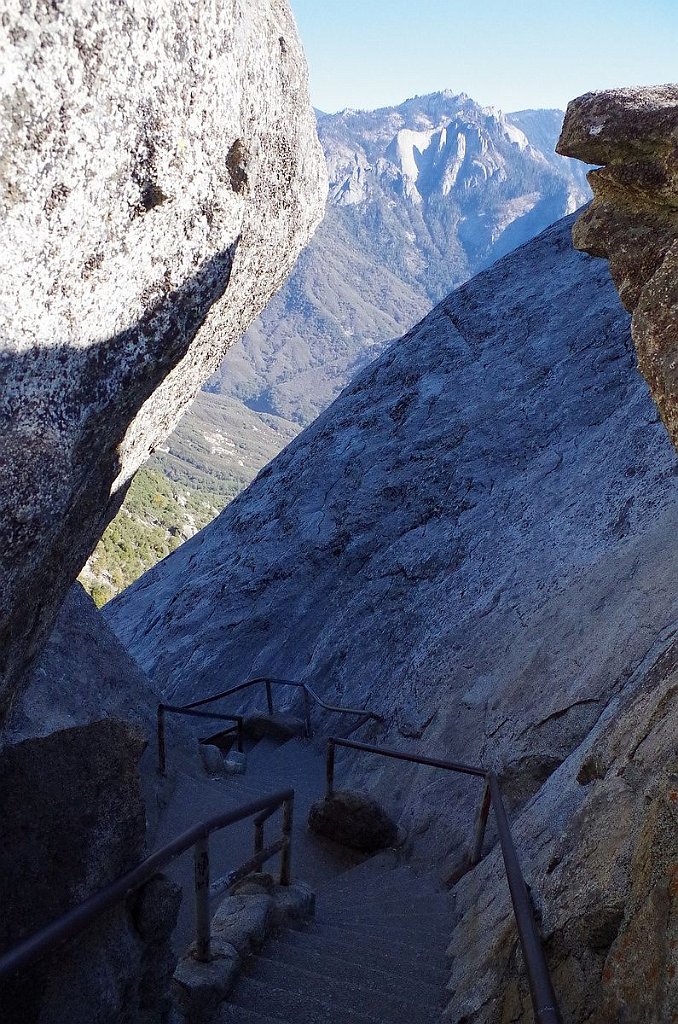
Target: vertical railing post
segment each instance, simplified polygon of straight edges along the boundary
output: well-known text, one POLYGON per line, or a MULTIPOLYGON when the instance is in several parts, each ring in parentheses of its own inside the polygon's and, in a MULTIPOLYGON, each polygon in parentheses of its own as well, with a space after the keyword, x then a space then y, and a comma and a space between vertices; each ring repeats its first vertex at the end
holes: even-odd
POLYGON ((273 706, 272 689, 270 679, 265 681, 267 704, 268 710, 268 714, 272 716, 274 712, 273 706))
POLYGON ((209 853, 209 836, 205 835, 196 841, 194 849, 195 894, 196 900, 196 960, 206 963, 210 958, 210 917, 209 896, 210 876, 209 853))
POLYGON ((477 865, 481 858, 491 800, 491 794, 489 780, 486 779, 481 803, 479 809, 475 826, 473 843, 469 853, 468 866, 473 867, 477 865))
POLYGON ((293 805, 294 799, 293 796, 286 799, 283 804, 283 813, 282 832, 284 841, 284 845, 281 854, 280 877, 280 884, 284 886, 289 886, 291 882, 292 833, 293 823, 293 805))
POLYGON ((335 756, 335 747, 334 740, 330 738, 328 741, 326 757, 326 798, 332 797, 334 790, 334 778, 335 756))
POLYGON ((166 771, 165 727, 165 707, 162 703, 158 705, 157 714, 157 741, 158 763, 158 770, 160 774, 165 775, 166 771))
POLYGON ((312 731, 311 716, 310 697, 306 687, 307 686, 303 686, 303 694, 306 729, 306 734, 308 739, 311 739, 313 734, 312 731))

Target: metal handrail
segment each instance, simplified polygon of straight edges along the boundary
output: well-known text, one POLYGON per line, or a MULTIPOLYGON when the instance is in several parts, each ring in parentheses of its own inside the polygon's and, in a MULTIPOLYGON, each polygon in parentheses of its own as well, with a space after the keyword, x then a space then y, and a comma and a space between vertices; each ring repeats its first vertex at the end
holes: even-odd
POLYGON ((107 910, 136 891, 166 865, 190 847, 194 847, 196 909, 196 960, 209 961, 211 939, 210 899, 219 891, 255 870, 277 853, 281 853, 280 884, 287 886, 291 880, 291 851, 294 789, 287 789, 258 799, 195 825, 146 858, 138 865, 0 957, 0 978, 28 966, 79 934, 107 910), (273 812, 283 806, 282 838, 265 849, 259 841, 259 831, 255 831, 255 851, 253 858, 210 887, 209 835, 260 812, 273 812))
POLYGON ((327 742, 326 773, 328 798, 334 791, 335 747, 340 746, 377 755, 483 778, 485 785, 481 804, 478 812, 473 842, 468 860, 468 868, 475 866, 480 860, 490 804, 494 809, 501 850, 519 937, 527 972, 535 1019, 540 1024, 562 1024, 561 1018, 538 930, 528 889, 521 870, 496 774, 483 768, 440 759, 421 756, 351 740, 332 737, 327 742))
MULTIPOLYGON (((161 704, 158 707, 157 726, 158 744, 158 769, 161 774, 166 773, 166 751, 164 714, 167 710, 173 713, 208 717, 208 714, 195 710, 206 705, 233 695, 256 685, 264 684, 266 689, 267 705, 269 716, 274 714, 272 687, 276 685, 296 687, 303 691, 306 729, 308 737, 312 735, 309 698, 327 711, 352 715, 381 722, 385 719, 374 711, 329 704, 320 697, 307 683, 273 677, 260 676, 249 679, 226 690, 181 706, 161 704)), ((238 749, 242 751, 242 737, 243 721, 242 716, 214 715, 210 717, 230 719, 238 722, 238 749)))
POLYGON ((225 714, 199 711, 194 709, 192 705, 184 706, 177 706, 160 703, 157 709, 157 740, 158 770, 162 775, 166 774, 165 714, 169 712, 194 717, 216 720, 231 721, 235 723, 233 730, 224 730, 224 734, 235 731, 237 746, 237 750, 242 753, 244 748, 243 740, 244 736, 243 717, 239 715, 225 714))

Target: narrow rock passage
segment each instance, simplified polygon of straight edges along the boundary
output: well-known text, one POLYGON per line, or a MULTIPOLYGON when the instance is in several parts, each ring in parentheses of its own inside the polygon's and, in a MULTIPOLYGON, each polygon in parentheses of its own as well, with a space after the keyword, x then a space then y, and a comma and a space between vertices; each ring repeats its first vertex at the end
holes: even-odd
MULTIPOLYGON (((270 739, 262 739, 248 752, 246 774, 212 778, 204 772, 197 751, 183 747, 171 751, 170 769, 174 777, 174 786, 167 805, 161 815, 154 846, 160 847, 194 824, 226 809, 237 807, 258 797, 289 787, 295 790, 292 866, 293 878, 304 880, 314 888, 361 860, 361 856, 311 834, 305 826, 311 804, 322 795, 324 782, 324 757, 311 743, 295 739, 282 744, 270 739)), ((211 878, 212 882, 248 860, 253 854, 254 831, 252 821, 247 819, 210 837, 211 878)), ((195 937, 193 860, 186 853, 167 869, 167 874, 182 887, 184 895, 174 936, 175 951, 182 956, 195 937)), ((266 825, 267 843, 280 835, 280 816, 278 812, 266 825)), ((267 869, 277 871, 277 863, 271 862, 267 869)))
MULTIPOLYGON (((324 784, 324 755, 307 740, 293 739, 283 743, 263 738, 248 753, 246 774, 213 778, 204 775, 198 754, 186 749, 172 751, 175 785, 157 831, 156 842, 158 846, 199 819, 289 785, 296 789, 292 861, 293 878, 309 883, 316 892, 316 917, 309 925, 286 929, 267 942, 260 954, 252 957, 216 1019, 217 1023, 263 1024, 267 1021, 293 1021, 297 1024, 363 1024, 437 1021, 442 1014, 447 976, 446 951, 452 928, 452 898, 432 876, 418 876, 395 850, 367 859, 310 833, 305 825, 311 804, 322 795, 324 784)), ((213 879, 244 862, 253 852, 253 824, 249 820, 212 837, 210 846, 213 879)), ((175 935, 175 949, 180 956, 194 938, 193 866, 191 857, 182 857, 167 872, 183 888, 184 898, 175 935)), ((267 839, 278 835, 277 818, 267 822, 267 839)))
POLYGON ((446 952, 452 925, 452 896, 440 890, 432 878, 418 876, 394 854, 379 855, 325 883, 317 893, 316 919, 303 930, 288 930, 266 945, 260 955, 253 957, 218 1016, 218 1024, 264 1024, 268 1021, 285 1021, 306 1024, 400 1024, 404 1021, 425 1024, 441 1019, 448 970, 446 952))

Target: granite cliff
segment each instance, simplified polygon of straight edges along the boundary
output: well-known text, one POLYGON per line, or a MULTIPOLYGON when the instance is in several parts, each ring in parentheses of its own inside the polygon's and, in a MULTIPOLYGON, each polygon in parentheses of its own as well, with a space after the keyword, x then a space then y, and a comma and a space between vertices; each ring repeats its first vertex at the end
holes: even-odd
MULTIPOLYGON (((135 471, 173 427, 202 384, 284 281, 323 213, 327 177, 308 98, 306 65, 290 10, 284 0, 212 5, 204 2, 34 3, 9 0, 0 16, 0 336, 0 781, 4 843, 0 854, 1 954, 140 862, 154 821, 157 786, 146 769, 148 725, 153 701, 147 680, 103 625, 89 599, 70 587, 107 523, 116 514, 135 471)), ((24 971, 3 976, 0 995, 3 1022, 157 1024, 169 1013, 167 990, 174 963, 170 940, 180 898, 175 887, 157 875, 84 932, 24 971)))
POLYGON ((559 110, 530 110, 507 114, 449 90, 409 99, 395 107, 317 115, 319 134, 328 168, 329 192, 325 218, 287 282, 227 358, 170 437, 158 449, 133 486, 122 511, 97 548, 83 581, 101 605, 178 545, 177 533, 188 538, 213 518, 287 442, 325 408, 357 372, 420 319, 451 290, 591 197, 582 166, 553 152, 564 117, 559 110), (150 507, 143 502, 142 487, 154 496, 150 507))
POLYGON ((202 383, 284 280, 321 217, 325 196, 326 172, 308 99, 306 67, 289 9, 281 0, 213 6, 186 2, 75 6, 25 4, 12 0, 0 23, 0 51, 4 88, 0 136, 0 329, 4 341, 0 361, 0 462, 4 470, 0 499, 0 704, 5 702, 49 630, 67 590, 123 498, 133 473, 170 431, 202 383))
MULTIPOLYGON (((309 680, 320 693, 345 703, 371 706, 387 716, 382 739, 493 765, 502 771, 514 806, 527 801, 591 730, 665 630, 678 619, 675 561, 666 555, 678 522, 677 459, 634 362, 627 315, 621 307, 604 263, 572 250, 569 217, 457 290, 354 380, 335 403, 290 445, 218 519, 105 607, 105 618, 160 691, 173 700, 190 700, 259 673, 309 680)), ((426 850, 453 871, 459 851, 458 829, 472 813, 469 787, 411 771, 398 787, 400 820, 425 838, 426 850)), ((393 795, 392 770, 371 773, 371 785, 393 795)))
MULTIPOLYGON (((517 821, 522 861, 526 864, 565 1021, 574 1024, 658 1024, 675 1019, 678 1011, 678 936, 676 811, 678 778, 675 743, 678 672, 678 623, 663 629, 656 620, 656 641, 646 658, 625 681, 592 731, 548 780, 517 821)), ((678 340, 678 89, 676 85, 586 94, 569 104, 558 151, 601 166, 588 173, 595 200, 573 227, 575 246, 607 260, 624 305, 632 312, 632 333, 640 365, 675 445, 678 440, 678 378, 675 371, 678 340)), ((457 886, 457 922, 451 946, 452 966, 448 1020, 473 1023, 531 1019, 517 954, 515 932, 496 852, 457 886), (495 937, 490 944, 479 942, 490 930, 495 937)), ((628 579, 617 584, 628 594, 653 583, 646 573, 652 561, 642 555, 628 579)), ((675 565, 676 525, 659 538, 667 565, 675 565)), ((671 584, 675 594, 678 577, 674 567, 671 584)))

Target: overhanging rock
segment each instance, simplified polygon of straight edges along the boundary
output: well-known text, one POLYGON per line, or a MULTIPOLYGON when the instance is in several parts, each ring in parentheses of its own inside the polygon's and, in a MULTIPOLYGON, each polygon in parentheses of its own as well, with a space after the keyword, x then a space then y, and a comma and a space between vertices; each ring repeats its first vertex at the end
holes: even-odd
POLYGON ((588 174, 594 195, 593 203, 577 222, 572 234, 576 247, 609 260, 610 270, 625 307, 633 313, 632 333, 642 370, 674 443, 678 445, 678 84, 653 87, 615 90, 587 94, 569 103, 557 152, 602 166, 588 174))
POLYGON ((200 385, 283 282, 323 213, 326 173, 308 98, 306 65, 287 3, 279 0, 212 5, 200 0, 167 0, 28 5, 11 0, 0 25, 0 65, 3 70, 3 105, 0 120, 0 453, 0 703, 4 703, 53 622, 65 592, 119 506, 133 473, 172 428, 200 385))

